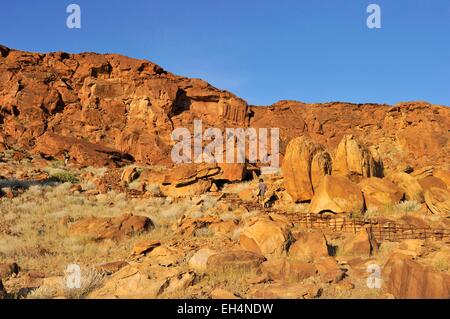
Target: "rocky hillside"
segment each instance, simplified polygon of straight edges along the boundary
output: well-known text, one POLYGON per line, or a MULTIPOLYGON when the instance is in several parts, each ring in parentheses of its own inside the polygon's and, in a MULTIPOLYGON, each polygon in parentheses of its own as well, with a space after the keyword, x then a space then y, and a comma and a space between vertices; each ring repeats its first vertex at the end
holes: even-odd
POLYGON ((281 150, 283 154, 288 141, 295 137, 307 135, 315 142, 323 144, 332 155, 344 135, 352 134, 365 146, 370 147, 382 157, 385 167, 395 169, 406 166, 446 165, 450 156, 449 138, 450 112, 448 107, 421 102, 400 103, 394 106, 387 105, 342 103, 308 104, 292 101, 281 101, 270 106, 250 106, 242 99, 229 92, 215 88, 203 80, 177 76, 148 61, 138 60, 115 54, 98 54, 92 53, 70 54, 62 52, 43 54, 18 51, 0 45, 0 149, 17 147, 47 156, 61 158, 64 150, 68 150, 72 158, 81 164, 99 166, 109 165, 115 166, 124 161, 135 161, 143 164, 170 163, 169 155, 171 147, 170 132, 177 127, 191 127, 194 119, 202 119, 204 126, 225 127, 241 126, 264 127, 280 127, 282 141, 281 150))

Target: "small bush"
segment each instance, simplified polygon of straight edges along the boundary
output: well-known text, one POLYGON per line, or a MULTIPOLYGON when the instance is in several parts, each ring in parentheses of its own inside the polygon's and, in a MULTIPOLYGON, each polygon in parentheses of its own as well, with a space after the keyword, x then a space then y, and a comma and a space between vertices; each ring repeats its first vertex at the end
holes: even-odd
POLYGON ((72 288, 64 287, 64 294, 66 298, 73 299, 81 299, 87 297, 88 294, 97 288, 101 286, 104 280, 105 276, 104 274, 100 272, 93 268, 90 268, 82 274, 81 281, 81 288, 72 288))
POLYGON ((50 179, 60 182, 64 183, 68 182, 71 183, 76 183, 79 181, 77 177, 73 173, 65 171, 66 172, 61 172, 55 173, 50 176, 50 179))

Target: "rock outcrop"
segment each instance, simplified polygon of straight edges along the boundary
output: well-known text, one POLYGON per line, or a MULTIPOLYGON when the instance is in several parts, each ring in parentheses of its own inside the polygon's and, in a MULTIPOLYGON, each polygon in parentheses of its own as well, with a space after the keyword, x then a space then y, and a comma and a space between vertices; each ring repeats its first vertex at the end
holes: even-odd
POLYGON ((450 276, 444 273, 440 273, 415 261, 409 256, 397 253, 391 256, 384 267, 382 273, 383 282, 386 290, 397 298, 418 299, 426 299, 439 298, 448 299, 450 296, 450 276))
POLYGON ((345 176, 353 181, 358 182, 363 178, 374 176, 377 177, 382 177, 383 172, 382 169, 382 162, 377 162, 372 155, 370 150, 360 145, 353 135, 345 135, 337 148, 333 161, 333 174, 345 176))
POLYGON ((310 201, 314 194, 314 187, 318 186, 325 175, 331 174, 331 158, 322 146, 315 144, 308 137, 302 136, 290 141, 286 149, 286 153, 284 159, 282 169, 286 190, 294 201, 310 201))
MULTIPOLYGON (((373 164, 379 161, 378 153, 383 161, 383 167, 391 171, 407 163, 415 167, 425 167, 432 165, 448 170, 446 161, 450 156, 450 149, 447 129, 450 125, 450 111, 447 107, 421 102, 406 102, 395 105, 357 104, 337 102, 318 104, 309 104, 293 101, 280 101, 268 107, 248 106, 246 102, 233 94, 213 87, 205 81, 177 76, 148 61, 134 59, 115 54, 103 54, 87 53, 73 54, 58 52, 44 54, 25 52, 0 46, 0 148, 5 149, 13 146, 42 153, 46 156, 60 157, 61 148, 51 149, 44 146, 52 133, 57 140, 69 138, 76 147, 67 149, 76 163, 84 165, 120 165, 123 157, 147 164, 172 164, 170 153, 173 143, 170 134, 174 128, 185 127, 192 131, 193 119, 201 119, 204 128, 213 127, 223 129, 227 127, 280 128, 281 154, 285 154, 287 142, 298 136, 309 136, 314 143, 321 144, 331 153, 336 153, 336 172, 350 173, 354 176, 375 176, 373 164), (363 141, 365 145, 375 145, 376 149, 365 150, 356 140, 363 141), (91 161, 98 157, 100 161, 91 161)), ((315 163, 329 162, 323 157, 315 163)), ((311 170, 315 171, 313 163, 311 170)))

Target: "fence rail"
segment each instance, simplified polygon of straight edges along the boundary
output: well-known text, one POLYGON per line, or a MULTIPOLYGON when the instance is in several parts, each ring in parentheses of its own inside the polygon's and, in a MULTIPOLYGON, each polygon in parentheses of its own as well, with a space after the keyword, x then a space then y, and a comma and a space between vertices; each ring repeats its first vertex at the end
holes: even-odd
MULTIPOLYGON (((332 231, 348 233, 356 233, 363 229, 367 229, 373 238, 380 242, 383 241, 390 241, 394 242, 409 239, 426 239, 442 241, 450 243, 450 229, 440 228, 428 228, 418 227, 411 225, 396 223, 392 221, 384 222, 378 220, 366 218, 357 218, 346 216, 338 216, 314 214, 296 213, 289 213, 271 208, 265 209, 266 213, 276 213, 287 217, 289 221, 302 227, 316 229, 328 229, 332 231)), ((255 202, 243 202, 236 194, 224 194, 224 199, 236 204, 238 203, 250 210, 256 209, 261 210, 261 205, 255 202)))
POLYGON ((411 225, 401 224, 390 221, 388 222, 381 222, 376 220, 364 218, 358 218, 334 216, 324 216, 313 214, 291 214, 284 214, 290 221, 303 227, 315 229, 329 229, 337 232, 356 233, 363 229, 367 229, 377 241, 399 241, 407 239, 428 239, 444 241, 450 241, 450 229, 438 228, 422 228, 411 225))

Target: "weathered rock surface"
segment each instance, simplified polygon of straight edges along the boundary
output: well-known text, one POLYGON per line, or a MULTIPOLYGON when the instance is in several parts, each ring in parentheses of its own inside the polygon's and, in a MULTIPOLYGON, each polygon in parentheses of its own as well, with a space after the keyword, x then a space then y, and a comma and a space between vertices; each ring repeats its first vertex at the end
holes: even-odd
POLYGON ((249 251, 262 255, 268 259, 271 259, 284 256, 291 240, 291 234, 287 225, 281 222, 278 222, 270 218, 257 218, 249 223, 241 232, 239 241, 242 248, 249 251))
POLYGON ((450 216, 450 192, 446 189, 435 187, 430 187, 425 193, 425 202, 429 210, 434 214, 445 216, 450 216))
POLYGON ((382 274, 385 289, 397 298, 418 299, 426 299, 439 298, 448 299, 450 296, 450 276, 444 273, 440 273, 411 259, 411 257, 403 254, 393 254, 386 263, 383 269, 382 274))
POLYGON ((406 173, 402 172, 396 172, 385 177, 390 180, 405 192, 405 196, 407 200, 413 200, 419 203, 424 203, 424 193, 422 188, 418 181, 412 176, 406 173))
POLYGON ((283 258, 274 259, 264 262, 262 266, 262 271, 268 274, 268 277, 272 280, 281 280, 291 282, 300 282, 316 274, 317 270, 314 264, 302 261, 294 260, 283 258))
POLYGON ((330 212, 338 214, 345 213, 361 213, 364 209, 364 201, 360 186, 354 183, 344 176, 333 175, 331 176, 325 176, 322 182, 313 197, 309 209, 311 213, 317 213, 330 212))
POLYGON ((377 162, 372 155, 369 149, 361 146, 353 135, 345 135, 337 148, 336 153, 333 159, 333 174, 345 176, 353 181, 358 182, 363 178, 372 177, 370 176, 383 177, 383 167, 381 162, 377 162))
POLYGON ((306 261, 311 262, 322 257, 328 256, 328 247, 326 239, 321 230, 315 230, 310 232, 305 232, 297 234, 294 234, 295 242, 290 246, 289 251, 289 256, 293 258, 306 261))
POLYGON ((228 272, 237 273, 256 272, 259 270, 260 266, 265 260, 263 256, 250 251, 240 250, 232 250, 218 253, 210 256, 207 261, 207 270, 210 272, 226 273, 228 272))
POLYGON ((444 181, 437 177, 433 176, 429 176, 422 178, 418 179, 418 181, 424 192, 425 192, 431 188, 434 187, 446 190, 447 189, 447 185, 444 181))
POLYGON ((283 162, 282 170, 284 179, 284 183, 287 191, 294 201, 306 201, 310 200, 314 194, 314 185, 319 185, 324 175, 331 174, 331 159, 322 146, 314 144, 307 136, 301 136, 290 141, 286 149, 286 153, 283 162))
POLYGON ((398 204, 404 196, 404 192, 392 182, 388 180, 375 177, 371 177, 362 180, 359 184, 363 193, 364 198, 365 202, 366 208, 373 210, 383 208, 383 207, 398 204))
POLYGON ((86 236, 97 240, 110 239, 119 239, 125 236, 131 236, 148 230, 154 227, 152 222, 149 218, 142 216, 134 216, 130 214, 126 214, 117 217, 107 218, 90 217, 81 219, 70 226, 69 231, 72 236, 86 236))
POLYGON ((378 244, 374 238, 371 235, 368 229, 362 229, 359 233, 355 235, 350 237, 349 239, 345 241, 341 249, 344 254, 349 255, 360 255, 368 257, 378 250, 378 244))

